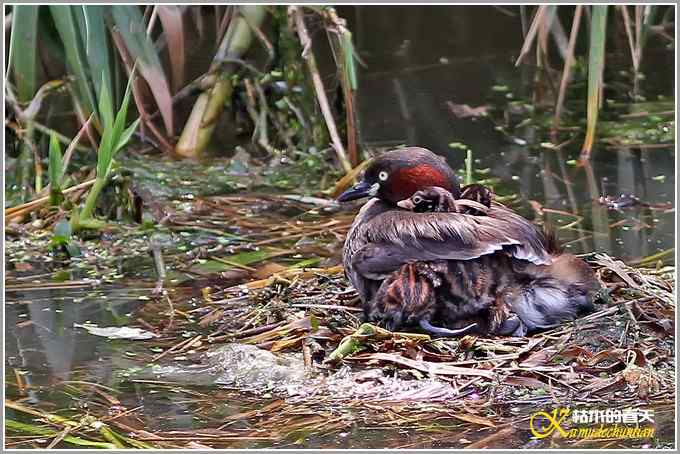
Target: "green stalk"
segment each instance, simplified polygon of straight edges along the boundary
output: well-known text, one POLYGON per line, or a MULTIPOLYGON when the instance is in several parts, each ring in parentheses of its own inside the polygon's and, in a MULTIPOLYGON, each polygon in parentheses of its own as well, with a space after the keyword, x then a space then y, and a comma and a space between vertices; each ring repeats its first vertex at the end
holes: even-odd
POLYGON ((473 181, 472 176, 472 151, 471 149, 467 149, 467 155, 465 160, 466 168, 466 173, 465 184, 468 185, 472 184, 473 181))
POLYGON ((29 140, 33 140, 32 133, 27 131, 20 143, 20 149, 19 162, 17 166, 18 176, 17 180, 20 182, 21 194, 20 200, 24 202, 31 199, 31 178, 33 172, 31 168, 34 160, 33 154, 29 140))
POLYGON ((92 218, 96 204, 97 198, 106 184, 111 171, 114 159, 118 151, 128 143, 139 123, 139 118, 126 128, 125 126, 130 98, 132 82, 135 76, 135 68, 132 69, 122 104, 114 119, 112 103, 106 84, 102 82, 102 90, 99 96, 99 111, 101 116, 103 131, 98 150, 96 174, 96 179, 86 198, 85 204, 80 214, 75 209, 71 221, 72 230, 76 231, 82 227, 98 229, 103 223, 92 218))
POLYGON ((85 204, 79 216, 81 220, 86 220, 91 218, 93 214, 94 210, 96 206, 96 202, 99 195, 106 184, 108 175, 102 175, 104 176, 97 175, 95 182, 89 192, 86 199, 85 204))
POLYGON ((581 154, 582 159, 589 159, 594 141, 602 91, 602 80, 604 64, 604 56, 606 36, 607 5, 592 5, 588 77, 587 125, 586 135, 581 154))
POLYGON ((55 206, 59 205, 63 199, 61 187, 61 183, 63 172, 63 159, 59 142, 56 135, 50 136, 49 155, 49 164, 48 168, 50 189, 49 197, 50 205, 55 206))
POLYGON ((43 174, 43 170, 40 153, 38 151, 37 145, 35 141, 35 131, 32 125, 29 123, 26 128, 25 137, 26 142, 30 148, 33 156, 34 166, 34 187, 36 194, 41 192, 43 188, 42 185, 43 174))
POLYGON ((217 120, 222 112, 226 101, 231 95, 233 89, 231 79, 222 74, 220 79, 216 81, 214 86, 208 91, 200 95, 196 101, 178 142, 175 149, 176 153, 182 156, 189 157, 195 157, 201 153, 209 143, 215 128, 217 120))
MULTIPOLYGON (((212 136, 218 119, 224 108, 225 104, 232 92, 231 74, 234 68, 234 64, 226 64, 218 74, 215 84, 211 89, 201 94, 196 101, 175 149, 179 155, 187 157, 194 157, 200 154, 207 146, 212 136)), ((240 58, 248 49, 253 38, 253 31, 249 23, 254 27, 259 27, 265 17, 265 6, 260 5, 239 6, 238 14, 233 18, 217 53, 215 61, 211 70, 221 64, 220 60, 226 59, 240 58)))

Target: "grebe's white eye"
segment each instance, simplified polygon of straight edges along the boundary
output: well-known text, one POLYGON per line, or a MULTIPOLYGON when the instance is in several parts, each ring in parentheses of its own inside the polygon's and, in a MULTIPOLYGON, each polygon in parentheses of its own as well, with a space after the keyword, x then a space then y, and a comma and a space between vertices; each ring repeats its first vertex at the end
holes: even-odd
POLYGON ((386 181, 387 180, 389 175, 388 174, 386 171, 381 171, 378 176, 379 180, 384 181, 386 181))
POLYGON ((423 202, 423 198, 420 196, 417 195, 412 198, 413 203, 417 205, 423 202))

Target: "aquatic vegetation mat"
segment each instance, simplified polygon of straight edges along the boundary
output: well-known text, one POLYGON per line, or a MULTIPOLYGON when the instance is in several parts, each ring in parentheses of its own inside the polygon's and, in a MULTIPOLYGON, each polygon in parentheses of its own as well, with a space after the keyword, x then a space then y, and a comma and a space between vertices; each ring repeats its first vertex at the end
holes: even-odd
MULTIPOLYGON (((38 290, 60 286, 94 293, 126 284, 119 264, 129 261, 141 280, 129 296, 139 305, 117 327, 80 324, 73 328, 108 339, 124 348, 124 360, 117 361, 110 386, 91 382, 88 369, 75 369, 69 379, 36 389, 23 379, 20 367, 7 377, 11 392, 7 403, 7 447, 32 447, 221 448, 319 446, 332 447, 668 447, 673 440, 674 362, 674 269, 660 263, 654 268, 635 268, 601 253, 585 256, 610 294, 594 313, 555 329, 524 338, 466 336, 458 339, 436 339, 420 333, 393 333, 361 321, 360 301, 344 277, 339 261, 342 241, 354 215, 321 198, 280 195, 241 195, 208 197, 164 204, 162 225, 150 230, 116 227, 105 242, 81 241, 82 257, 51 264, 40 259, 48 246, 49 234, 29 233, 30 240, 14 238, 8 245, 9 292, 38 290), (623 410, 629 408, 653 410, 655 437, 631 439, 569 439, 556 430, 541 438, 530 431, 534 412, 563 408, 574 410, 623 410), (160 278, 153 248, 160 249, 166 277, 160 278), (86 270, 54 283, 54 278, 81 266, 86 270), (38 405, 31 404, 36 391, 42 396, 38 405), (191 424, 181 421, 188 414, 191 424)), ((565 431, 577 426, 569 418, 563 425, 565 431)))

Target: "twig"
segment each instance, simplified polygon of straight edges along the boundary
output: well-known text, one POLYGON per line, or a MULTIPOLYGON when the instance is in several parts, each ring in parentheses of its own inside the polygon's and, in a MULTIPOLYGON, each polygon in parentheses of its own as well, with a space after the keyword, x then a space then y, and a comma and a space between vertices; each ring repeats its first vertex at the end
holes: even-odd
POLYGON ((96 287, 100 282, 92 281, 93 282, 85 281, 66 281, 61 283, 45 283, 13 284, 5 284, 5 291, 17 291, 21 290, 25 291, 32 290, 49 290, 64 289, 88 287, 96 287))
POLYGON ((363 309, 355 307, 339 305, 317 304, 291 304, 291 307, 300 308, 312 308, 327 309, 331 309, 344 310, 352 312, 362 312, 363 309))
POLYGON ((676 112, 672 110, 665 110, 667 111, 651 112, 645 111, 639 112, 635 112, 627 114, 623 114, 619 115, 619 119, 643 118, 651 115, 660 116, 673 116, 676 112))
POLYGON ((574 52, 580 23, 583 5, 577 5, 575 11, 571 29, 566 60, 565 59, 563 71, 553 122, 553 130, 556 131, 559 126, 563 106, 566 93, 566 89, 571 76, 571 69, 573 65, 574 57, 574 52))
MULTIPOLYGON (((352 166, 356 166, 359 162, 357 146, 357 135, 354 93, 354 89, 352 85, 352 76, 353 68, 348 68, 347 61, 354 59, 354 55, 345 55, 347 49, 342 43, 342 39, 349 39, 351 43, 351 35, 345 26, 345 21, 338 17, 333 7, 326 7, 323 15, 326 20, 330 22, 332 29, 327 26, 326 31, 333 57, 340 73, 339 75, 342 87, 345 104, 347 144, 349 159, 352 166), (331 33, 336 38, 332 38, 331 33)), ((353 53, 353 46, 350 46, 350 53, 353 53)))
MULTIPOLYGON (((10 217, 12 218, 22 216, 27 213, 33 211, 49 201, 49 196, 45 196, 34 200, 15 207, 7 208, 5 212, 6 221, 10 217)), ((92 179, 71 187, 62 191, 63 195, 86 188, 95 183, 95 179, 92 179)))
POLYGON ((174 306, 170 297, 166 294, 164 295, 170 309, 170 318, 168 322, 168 324, 164 331, 168 331, 169 330, 173 327, 174 323, 174 319, 175 311, 174 306))
MULTIPOLYGON (((37 130, 46 135, 55 135, 58 140, 65 145, 69 146, 75 139, 73 140, 55 130, 52 129, 37 122, 32 121, 32 126, 37 130)), ((78 150, 83 151, 91 151, 91 149, 85 146, 76 144, 75 146, 78 150)), ((89 120, 85 123, 89 122, 89 120)))
POLYGON ((267 63, 264 67, 268 67, 275 57, 274 47, 273 46, 259 27, 250 20, 246 15, 242 15, 244 20, 256 37, 260 42, 266 50, 268 55, 268 59, 267 63))
POLYGON ((74 152, 78 148, 85 148, 78 145, 83 135, 89 128, 92 121, 94 117, 94 112, 90 116, 82 126, 76 135, 73 139, 69 144, 64 154, 62 168, 65 173, 74 152))
POLYGON ((187 339, 176 344, 167 350, 152 358, 151 363, 153 363, 159 360, 169 354, 174 352, 178 352, 182 348, 188 345, 193 343, 197 338, 201 338, 203 336, 199 335, 192 338, 187 339))
POLYGON ((302 56, 305 60, 312 78, 313 85, 316 93, 318 102, 327 126, 333 147, 345 172, 351 171, 352 166, 347 157, 345 150, 338 133, 337 129, 317 66, 313 52, 311 48, 312 42, 304 21, 303 13, 300 7, 294 6, 289 6, 289 12, 295 18, 296 28, 299 38, 304 50, 302 56))

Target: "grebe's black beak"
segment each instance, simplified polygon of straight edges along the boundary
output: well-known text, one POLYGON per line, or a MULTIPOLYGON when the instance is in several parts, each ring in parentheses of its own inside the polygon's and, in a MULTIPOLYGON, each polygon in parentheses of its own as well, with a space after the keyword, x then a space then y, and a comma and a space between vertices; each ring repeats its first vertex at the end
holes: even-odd
POLYGON ((371 196, 371 197, 376 195, 379 189, 379 183, 372 184, 362 181, 360 183, 342 193, 337 199, 340 202, 345 202, 359 199, 371 196))

